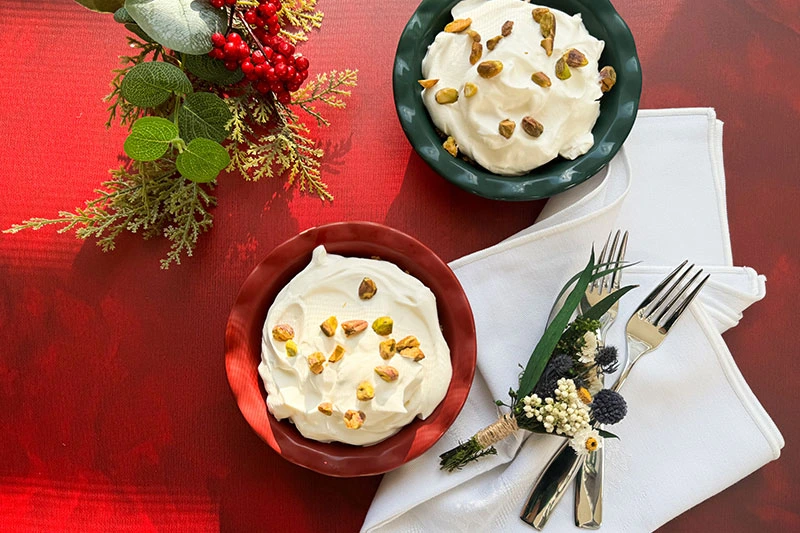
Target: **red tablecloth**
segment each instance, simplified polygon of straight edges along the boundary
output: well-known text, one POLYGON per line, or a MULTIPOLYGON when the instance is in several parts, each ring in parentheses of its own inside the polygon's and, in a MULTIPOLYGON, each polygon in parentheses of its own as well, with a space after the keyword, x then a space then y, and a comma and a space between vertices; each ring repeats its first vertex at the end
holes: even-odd
MULTIPOLYGON (((167 245, 126 235, 112 254, 50 229, 0 237, 0 531, 356 531, 381 478, 331 479, 285 462, 257 438, 239 413, 228 388, 223 363, 223 335, 228 311, 246 274, 277 244, 307 227, 334 221, 362 219, 385 223, 417 237, 447 261, 487 246, 531 224, 544 203, 498 203, 469 195, 441 180, 412 152, 401 131, 393 108, 390 79, 396 40, 417 3, 412 0, 384 2, 377 17, 375 1, 319 2, 326 15, 323 27, 302 49, 316 71, 348 67, 359 69, 359 82, 346 110, 329 113, 335 125, 319 135, 329 152, 322 174, 337 198, 331 205, 286 188, 280 178, 253 184, 231 175, 220 178, 214 229, 203 237, 194 257, 165 272, 158 267, 167 245)), ((800 268, 796 173, 800 166, 798 127, 800 120, 800 8, 794 0, 616 1, 637 39, 644 72, 642 107, 714 106, 725 123, 725 156, 731 231, 735 260, 768 275, 768 294, 726 338, 748 382, 782 430, 787 442, 783 458, 666 525, 663 531, 707 531, 800 530, 800 462, 793 449, 798 436, 793 393, 798 358, 790 341, 800 268)), ((124 131, 116 127, 106 131, 103 101, 118 54, 125 53, 124 30, 107 16, 95 15, 68 0, 38 2, 4 0, 0 2, 0 126, 1 226, 81 205, 120 157, 124 131)))

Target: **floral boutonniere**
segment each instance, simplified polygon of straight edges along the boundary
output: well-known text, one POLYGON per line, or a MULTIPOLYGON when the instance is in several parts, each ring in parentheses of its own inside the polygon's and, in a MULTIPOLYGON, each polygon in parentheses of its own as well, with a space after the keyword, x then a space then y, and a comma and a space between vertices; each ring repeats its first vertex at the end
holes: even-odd
POLYGON ((494 445, 520 429, 538 433, 551 434, 569 438, 571 447, 579 454, 586 454, 599 448, 604 437, 614 437, 611 433, 597 428, 597 424, 614 424, 623 419, 627 411, 625 400, 617 392, 602 388, 600 376, 617 371, 619 365, 617 349, 612 346, 600 347, 598 341, 599 319, 616 301, 634 287, 624 287, 611 294, 579 316, 572 318, 589 283, 609 273, 609 264, 595 265, 593 253, 586 268, 567 283, 562 292, 562 296, 572 287, 562 307, 543 334, 521 375, 517 387, 509 390, 510 402, 496 401, 497 405, 508 410, 495 422, 475 434, 468 440, 441 455, 440 467, 444 470, 453 471, 483 456, 496 454, 494 445))

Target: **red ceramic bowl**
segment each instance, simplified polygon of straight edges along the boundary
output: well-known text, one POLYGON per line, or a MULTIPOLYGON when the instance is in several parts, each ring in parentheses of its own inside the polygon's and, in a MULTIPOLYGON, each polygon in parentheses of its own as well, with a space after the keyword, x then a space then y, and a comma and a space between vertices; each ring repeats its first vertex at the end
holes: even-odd
POLYGON ((471 308, 462 287, 450 268, 429 249, 408 235, 380 224, 365 222, 342 222, 309 229, 278 246, 254 269, 245 282, 230 313, 226 333, 226 369, 229 383, 241 411, 252 428, 266 443, 287 460, 320 473, 341 478, 380 474, 391 470, 417 457, 431 447, 451 425, 463 406, 471 386, 476 364, 476 336, 471 308), (355 446, 339 443, 324 443, 304 438, 288 420, 278 421, 267 411, 265 390, 257 370, 261 357, 262 328, 268 310, 279 291, 310 262, 313 248, 323 243, 328 252, 345 256, 376 257, 392 262, 415 277, 432 290, 436 297, 440 323, 451 354, 453 375, 445 398, 426 420, 416 419, 390 438, 372 446, 355 446))

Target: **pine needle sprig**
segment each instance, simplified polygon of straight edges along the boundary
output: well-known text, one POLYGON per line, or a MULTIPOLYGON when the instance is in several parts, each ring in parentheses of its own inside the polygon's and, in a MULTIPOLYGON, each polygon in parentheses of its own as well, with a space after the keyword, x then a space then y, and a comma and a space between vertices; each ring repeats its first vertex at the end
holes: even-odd
POLYGON ((315 29, 320 28, 325 14, 316 9, 317 0, 293 0, 295 1, 285 3, 279 14, 279 18, 282 26, 281 35, 293 43, 295 43, 308 40, 308 33, 315 29))
POLYGON ((294 94, 292 103, 298 106, 304 111, 316 119, 317 123, 325 126, 329 125, 329 121, 320 114, 314 105, 316 103, 323 103, 334 108, 343 108, 347 105, 342 98, 352 95, 350 89, 357 85, 357 70, 346 69, 341 71, 334 70, 328 73, 322 73, 317 75, 316 79, 308 83, 294 94))
POLYGON ((177 175, 169 160, 153 163, 124 167, 110 171, 113 176, 95 191, 96 197, 87 201, 84 207, 76 208, 74 212, 60 211, 55 218, 31 218, 4 231, 6 233, 16 233, 26 229, 37 230, 50 225, 63 225, 57 232, 62 233, 74 230, 76 237, 82 239, 95 238, 99 247, 105 252, 115 250, 115 240, 124 230, 133 233, 142 232, 145 239, 162 234, 172 242, 172 247, 166 259, 161 262, 162 268, 168 268, 171 263, 180 264, 180 254, 191 255, 200 234, 208 230, 212 221, 208 208, 216 204, 215 198, 200 185, 184 179, 177 175))
POLYGON ((181 179, 174 182, 173 189, 164 204, 164 210, 170 221, 163 230, 164 235, 171 243, 171 247, 165 258, 161 260, 161 269, 167 269, 173 263, 180 265, 182 253, 191 258, 200 235, 210 229, 213 223, 213 218, 208 209, 216 205, 216 198, 197 183, 181 179))

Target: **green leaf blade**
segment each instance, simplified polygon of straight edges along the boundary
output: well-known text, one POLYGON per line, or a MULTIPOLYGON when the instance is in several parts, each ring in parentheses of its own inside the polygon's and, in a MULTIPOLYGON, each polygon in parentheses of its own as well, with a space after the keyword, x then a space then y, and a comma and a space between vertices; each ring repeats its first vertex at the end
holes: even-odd
POLYGON ((547 364, 553 351, 579 303, 590 281, 595 266, 594 261, 594 251, 591 256, 587 265, 580 275, 575 286, 567 298, 563 306, 546 330, 534 349, 531 355, 520 380, 520 387, 517 394, 517 398, 522 398, 531 394, 547 364))
POLYGON ((609 309, 623 296, 628 292, 638 287, 638 285, 630 285, 619 289, 608 295, 598 302, 582 315, 585 318, 593 320, 599 320, 603 315, 609 309))
POLYGON ((129 14, 144 31, 158 43, 174 51, 197 55, 205 54, 212 50, 211 35, 216 32, 224 32, 227 26, 225 10, 215 8, 204 0, 125 0, 125 7, 129 14))
POLYGON ((221 143, 228 135, 227 125, 232 117, 230 110, 223 100, 215 94, 204 92, 189 94, 178 112, 178 123, 182 138, 188 143, 197 138, 205 138, 221 143))
POLYGON ((226 149, 216 142, 205 138, 196 138, 191 141, 180 155, 176 158, 176 166, 178 170, 185 178, 198 183, 206 183, 214 180, 219 174, 230 162, 230 157, 226 149))
POLYGON ((184 65, 187 70, 202 80, 221 85, 230 85, 238 82, 242 80, 244 75, 240 69, 233 71, 228 70, 225 66, 223 61, 209 57, 208 55, 195 55, 187 54, 184 59, 184 65))
POLYGON ((131 158, 138 161, 152 161, 164 156, 171 143, 178 138, 178 129, 171 121, 158 117, 145 117, 137 120, 132 126, 131 131, 124 144, 124 151, 131 158))
POLYGON ((156 61, 141 63, 132 68, 123 79, 120 88, 123 98, 132 104, 139 107, 150 108, 158 106, 167 100, 173 93, 182 94, 192 93, 192 86, 187 76, 177 67, 168 63, 156 61))

